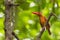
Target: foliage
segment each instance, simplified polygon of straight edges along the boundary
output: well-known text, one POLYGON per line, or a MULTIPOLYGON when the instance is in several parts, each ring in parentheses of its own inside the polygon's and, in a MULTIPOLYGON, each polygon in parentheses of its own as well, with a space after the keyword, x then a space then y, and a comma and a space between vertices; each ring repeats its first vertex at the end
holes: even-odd
MULTIPOLYGON (((37 11, 43 12, 41 13, 48 18, 48 17, 50 13, 51 11, 52 13, 52 5, 53 7, 51 0, 14 0, 15 2, 16 3, 20 5, 18 7, 17 5, 15 12, 16 12, 15 15, 16 13, 15 17, 15 21, 14 26, 15 26, 14 31, 17 35, 20 39, 21 37, 21 40, 24 40, 22 39, 26 40, 31 39, 29 40, 34 40, 38 34, 41 28, 40 23, 39 25, 39 21, 38 18, 39 20, 38 16, 37 16, 31 13, 37 11), (40 9, 39 10, 39 8, 40 8, 40 9)), ((49 35, 47 31, 47 30, 43 33, 42 38, 41 40, 60 40, 60 0, 56 0, 55 3, 55 7, 54 5, 55 10, 54 10, 57 17, 56 19, 56 17, 52 17, 50 20, 51 28, 52 35, 49 35)), ((4 40, 4 11, 5 9, 3 4, 3 0, 1 0, 0 3, 0 40, 4 40)))

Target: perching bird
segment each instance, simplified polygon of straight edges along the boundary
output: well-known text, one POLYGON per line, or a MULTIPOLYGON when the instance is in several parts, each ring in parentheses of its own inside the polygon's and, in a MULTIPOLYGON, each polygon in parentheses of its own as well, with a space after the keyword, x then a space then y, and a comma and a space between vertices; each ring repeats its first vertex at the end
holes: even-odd
POLYGON ((39 12, 32 12, 32 13, 37 15, 39 18, 40 23, 42 28, 44 27, 47 28, 45 29, 49 31, 47 32, 51 35, 50 29, 50 25, 48 21, 46 26, 43 25, 45 25, 47 20, 45 16, 41 15, 43 14, 39 12))

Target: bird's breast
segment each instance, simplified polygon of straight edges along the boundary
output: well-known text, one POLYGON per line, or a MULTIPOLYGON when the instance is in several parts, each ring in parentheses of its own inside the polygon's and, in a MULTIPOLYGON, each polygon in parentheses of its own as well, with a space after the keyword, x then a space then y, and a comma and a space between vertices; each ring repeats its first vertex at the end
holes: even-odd
POLYGON ((40 22, 43 26, 46 22, 46 19, 44 17, 40 17, 40 22))

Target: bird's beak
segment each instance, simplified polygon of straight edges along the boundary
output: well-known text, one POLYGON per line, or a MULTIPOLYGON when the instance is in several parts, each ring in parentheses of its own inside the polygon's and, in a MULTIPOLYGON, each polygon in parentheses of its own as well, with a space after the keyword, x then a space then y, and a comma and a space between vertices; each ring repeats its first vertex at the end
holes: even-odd
POLYGON ((32 14, 36 14, 36 12, 32 12, 32 14))

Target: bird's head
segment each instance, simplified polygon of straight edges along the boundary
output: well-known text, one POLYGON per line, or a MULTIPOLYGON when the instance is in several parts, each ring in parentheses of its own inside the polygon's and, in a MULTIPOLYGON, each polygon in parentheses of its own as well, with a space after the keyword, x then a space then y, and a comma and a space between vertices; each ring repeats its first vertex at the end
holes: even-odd
POLYGON ((37 15, 39 16, 43 15, 39 12, 32 12, 32 13, 37 15))

